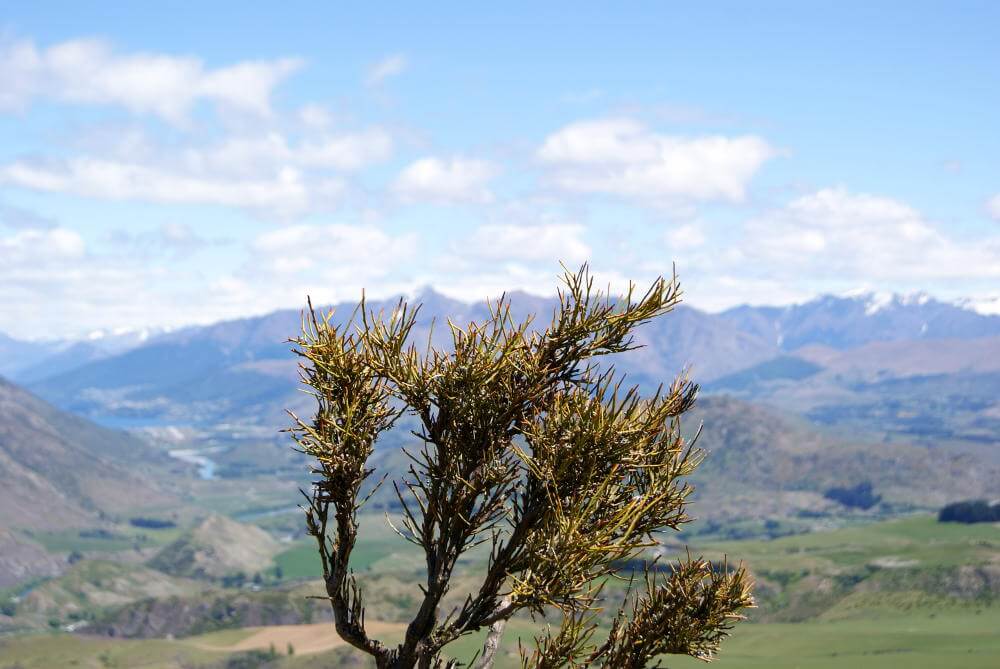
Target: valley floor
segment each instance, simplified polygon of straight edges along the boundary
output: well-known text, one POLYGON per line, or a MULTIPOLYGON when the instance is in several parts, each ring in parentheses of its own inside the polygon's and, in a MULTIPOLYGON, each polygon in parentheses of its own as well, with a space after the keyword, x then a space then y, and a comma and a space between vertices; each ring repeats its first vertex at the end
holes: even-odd
MULTIPOLYGON (((715 559, 745 560, 759 582, 756 591, 759 606, 723 645, 718 664, 724 668, 782 667, 808 669, 973 668, 1000 667, 1000 525, 940 523, 931 515, 915 516, 767 540, 713 541, 707 536, 688 537, 692 552, 715 559)), ((181 669, 307 669, 323 667, 366 667, 370 663, 340 641, 331 625, 298 605, 323 590, 315 579, 318 566, 306 542, 290 542, 278 553, 261 586, 241 587, 169 576, 148 566, 108 560, 115 555, 141 560, 152 547, 177 539, 179 529, 148 531, 148 548, 137 549, 114 535, 87 539, 95 545, 105 543, 104 560, 88 556, 61 576, 42 581, 18 602, 16 617, 6 618, 8 634, 0 637, 0 669, 50 669, 55 667, 181 669), (122 621, 137 620, 151 610, 151 621, 198 615, 174 640, 122 621), (86 620, 109 636, 40 631, 50 626, 65 626, 70 620, 86 620), (139 600, 153 596, 163 609, 151 609, 139 600), (250 621, 271 610, 273 624, 250 621), (162 637, 123 640, 122 635, 162 637), (224 609, 243 613, 219 617, 224 609)), ((390 642, 399 638, 416 602, 412 592, 422 572, 422 558, 413 547, 398 540, 377 515, 363 515, 356 569, 369 597, 368 622, 371 633, 390 642)), ((517 618, 510 623, 497 669, 518 668, 518 639, 529 645, 543 624, 517 618)), ((464 564, 456 588, 471 586, 484 555, 476 554, 464 564)), ((471 636, 447 648, 457 658, 470 658, 482 642, 471 636)), ((63 535, 45 535, 37 538, 52 550, 65 548, 63 535)), ((670 658, 667 667, 678 668, 705 666, 689 658, 670 658)))
MULTIPOLYGON (((909 615, 824 622, 786 623, 749 623, 741 626, 727 643, 716 665, 722 668, 855 669, 938 669, 942 668, 993 669, 1000 665, 1000 606, 966 611, 922 612, 909 615)), ((317 625, 278 626, 211 634, 182 640, 127 640, 99 639, 62 633, 10 638, 0 641, 0 667, 17 667, 24 669, 133 667, 147 669, 190 669, 194 667, 226 667, 238 651, 275 649, 277 657, 270 659, 245 657, 247 662, 232 666, 295 669, 310 667, 368 666, 351 653, 330 651, 339 646, 331 624, 317 625), (287 655, 287 643, 292 642, 295 654, 287 655)), ((509 635, 496 667, 500 669, 513 669, 519 666, 516 641, 509 635)), ((669 668, 704 667, 702 662, 687 658, 669 658, 669 668)), ((478 641, 470 639, 456 646, 457 656, 473 653, 478 641)), ((529 623, 518 622, 510 630, 527 636, 537 629, 529 623)), ((398 634, 400 625, 388 625, 384 631, 398 634)))

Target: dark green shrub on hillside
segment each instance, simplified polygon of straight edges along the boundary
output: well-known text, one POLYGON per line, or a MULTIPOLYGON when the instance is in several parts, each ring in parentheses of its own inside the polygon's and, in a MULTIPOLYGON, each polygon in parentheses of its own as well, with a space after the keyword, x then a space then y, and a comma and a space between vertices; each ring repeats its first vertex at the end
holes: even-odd
POLYGON ((837 487, 829 489, 824 493, 825 497, 848 507, 866 510, 871 508, 878 504, 882 499, 881 495, 875 495, 870 481, 864 481, 852 487, 848 488, 837 487))
POLYGON ((227 659, 224 669, 269 669, 276 666, 275 661, 278 657, 272 645, 268 651, 256 650, 249 651, 235 655, 227 659))
POLYGON ((153 518, 140 517, 130 518, 129 522, 133 526, 148 529, 164 529, 177 527, 173 521, 153 518))
POLYGON ((938 517, 939 522, 977 523, 982 522, 1000 522, 1000 503, 990 504, 985 500, 969 500, 954 503, 947 505, 940 510, 938 517))

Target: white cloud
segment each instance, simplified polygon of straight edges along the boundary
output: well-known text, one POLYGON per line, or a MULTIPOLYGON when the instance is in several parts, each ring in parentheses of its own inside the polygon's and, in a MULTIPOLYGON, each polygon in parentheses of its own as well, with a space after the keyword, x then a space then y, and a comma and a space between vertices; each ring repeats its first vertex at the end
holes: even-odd
POLYGON ((456 255, 463 255, 480 260, 495 261, 530 261, 541 262, 553 267, 559 261, 573 265, 581 264, 591 257, 591 249, 581 238, 586 230, 582 225, 570 224, 510 225, 500 224, 489 224, 477 228, 472 234, 453 250, 456 255))
POLYGON ((705 242, 705 237, 703 232, 699 226, 694 224, 685 224, 670 230, 666 233, 666 238, 670 247, 676 249, 683 250, 695 248, 703 246, 705 242))
POLYGON ((415 234, 391 235, 375 226, 348 224, 311 224, 287 226, 260 235, 250 244, 248 257, 239 273, 218 279, 216 285, 228 301, 259 311, 303 304, 307 294, 318 304, 357 299, 364 290, 376 298, 404 292, 408 283, 393 277, 417 255, 419 240, 415 234))
POLYGON ((0 202, 0 226, 17 229, 26 228, 34 228, 45 229, 55 227, 55 221, 48 217, 24 208, 0 202))
POLYGON ((386 57, 369 67, 366 73, 365 82, 367 86, 376 86, 381 84, 389 78, 397 76, 406 70, 408 63, 407 59, 401 54, 394 54, 386 57))
POLYGON ((158 232, 164 243, 170 245, 183 246, 181 247, 202 243, 202 240, 196 235, 191 227, 185 224, 173 222, 161 225, 158 232))
POLYGON ((697 274, 686 271, 687 264, 678 263, 678 271, 684 292, 684 303, 698 309, 713 312, 744 304, 765 305, 779 305, 805 302, 817 295, 814 287, 804 280, 793 281, 766 277, 755 277, 739 270, 731 274, 720 274, 714 273, 697 274))
POLYGON ((346 189, 346 180, 328 171, 354 171, 389 157, 392 151, 392 137, 384 130, 372 128, 355 133, 311 135, 293 144, 280 134, 272 133, 257 137, 234 137, 208 147, 191 147, 173 150, 148 145, 142 137, 121 147, 108 147, 112 157, 79 157, 55 161, 17 161, 0 166, 0 184, 107 200, 136 200, 156 203, 211 204, 251 210, 290 219, 310 212, 332 209, 346 189))
POLYGON ((1000 221, 1000 192, 987 201, 987 210, 992 218, 997 221, 1000 221))
MULTIPOLYGON (((561 270, 554 261, 546 263, 520 263, 486 264, 473 267, 462 267, 460 272, 441 271, 429 281, 439 292, 452 298, 468 302, 478 302, 487 297, 492 298, 517 290, 533 295, 553 296, 560 286, 561 270)), ((632 282, 641 287, 646 286, 656 277, 655 273, 631 271, 625 274, 607 267, 591 266, 591 275, 594 279, 595 289, 606 293, 610 288, 611 294, 624 294, 632 282)), ((538 317, 545 318, 547 314, 541 313, 538 317)))
POLYGON ((419 244, 415 234, 392 235, 372 226, 343 224, 286 226, 261 234, 248 243, 242 263, 233 270, 178 272, 170 254, 150 251, 156 240, 179 248, 207 243, 186 226, 173 224, 143 233, 125 234, 103 250, 87 248, 79 234, 65 228, 20 230, 0 238, 0 311, 3 332, 24 338, 74 336, 98 329, 170 326, 204 323, 270 312, 276 309, 301 306, 308 294, 319 304, 358 299, 363 289, 375 298, 404 293, 411 285, 401 267, 411 266, 419 244))
POLYGON ((153 114, 173 123, 183 123, 193 106, 200 101, 211 101, 231 110, 263 116, 270 115, 272 90, 303 65, 299 59, 289 58, 267 61, 247 61, 220 68, 208 68, 200 59, 152 53, 116 53, 108 43, 93 39, 78 39, 39 49, 31 40, 20 40, 0 45, 0 81, 5 82, 0 92, 0 109, 23 109, 39 98, 82 104, 120 105, 135 113, 153 114))
POLYGON ((80 234, 66 228, 58 227, 49 229, 24 229, 6 237, 0 237, 0 267, 12 268, 33 266, 44 263, 50 260, 67 261, 79 258, 84 254, 85 246, 80 234))
POLYGON ((552 181, 557 187, 574 192, 601 193, 642 200, 672 202, 718 200, 740 202, 744 199, 747 185, 763 164, 778 153, 767 142, 756 136, 727 137, 723 136, 680 137, 654 133, 638 122, 628 119, 607 119, 573 123, 547 137, 537 154, 540 160, 553 168, 552 181))
POLYGON ((336 179, 327 179, 317 184, 307 184, 299 170, 289 167, 281 168, 271 175, 255 178, 231 178, 182 172, 156 166, 89 158, 76 158, 56 163, 36 164, 20 161, 0 167, 0 183, 50 192, 57 192, 110 200, 139 200, 157 203, 186 203, 209 204, 268 211, 281 216, 295 216, 305 213, 321 195, 334 199, 343 190, 343 183, 336 179))
POLYGON ((957 237, 904 202, 885 196, 852 192, 844 188, 826 188, 804 195, 744 221, 742 233, 699 227, 706 237, 703 243, 685 248, 675 243, 688 234, 684 226, 665 234, 665 246, 675 261, 688 293, 688 304, 711 311, 747 303, 772 305, 806 301, 820 294, 838 294, 860 287, 899 292, 926 291, 944 299, 977 298, 994 294, 1000 275, 1000 234, 970 239, 957 237))
POLYGON ((191 226, 183 223, 172 222, 162 224, 153 229, 135 232, 125 229, 116 229, 106 236, 106 240, 116 249, 131 256, 154 259, 172 256, 174 258, 189 257, 207 247, 228 243, 225 239, 207 239, 197 234, 191 226))
POLYGON ((375 226, 339 224, 322 225, 295 225, 280 228, 257 237, 252 246, 255 253, 252 266, 269 268, 278 274, 289 274, 300 273, 318 267, 331 270, 348 267, 353 273, 357 271, 383 273, 388 268, 413 253, 416 242, 415 234, 393 238, 375 226))
POLYGON ((325 129, 333 124, 333 117, 329 111, 322 106, 317 104, 308 104, 301 107, 298 113, 299 120, 308 127, 315 129, 325 129))
POLYGON ((387 159, 392 153, 392 138, 387 132, 379 128, 370 128, 359 132, 335 135, 326 133, 310 137, 293 145, 280 133, 269 133, 262 136, 247 136, 230 138, 217 145, 202 149, 190 149, 184 152, 184 159, 191 169, 199 171, 233 174, 260 171, 262 166, 287 166, 309 169, 331 169, 343 171, 353 171, 387 159))
POLYGON ((833 277, 880 283, 896 281, 927 281, 935 279, 981 279, 1000 276, 1000 236, 972 242, 956 240, 944 234, 916 210, 902 202, 882 196, 852 193, 842 188, 829 188, 794 200, 785 206, 750 220, 746 227, 746 236, 735 257, 742 257, 748 264, 763 263, 767 271, 792 277, 816 279, 833 277))
POLYGON ((456 157, 445 159, 433 157, 426 157, 413 162, 400 173, 393 185, 393 190, 405 201, 426 201, 444 203, 490 203, 493 199, 493 194, 487 187, 488 182, 498 174, 498 170, 491 162, 456 157))
POLYGON ((151 282, 151 269, 126 257, 116 258, 114 262, 91 256, 82 237, 75 231, 62 227, 46 229, 24 229, 7 236, 0 236, 0 284, 5 288, 0 293, 0 313, 3 317, 3 329, 6 333, 23 338, 49 338, 83 333, 118 321, 124 311, 135 306, 129 303, 136 300, 145 304, 147 309, 155 311, 159 305, 146 291, 151 282))

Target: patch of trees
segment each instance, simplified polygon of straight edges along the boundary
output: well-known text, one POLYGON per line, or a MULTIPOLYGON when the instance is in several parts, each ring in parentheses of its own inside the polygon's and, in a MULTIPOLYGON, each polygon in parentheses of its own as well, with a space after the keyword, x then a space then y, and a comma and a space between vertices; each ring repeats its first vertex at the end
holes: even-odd
POLYGON ((247 575, 244 571, 240 571, 233 574, 223 576, 221 580, 223 587, 232 588, 241 588, 251 583, 256 586, 261 586, 263 583, 263 576, 259 573, 255 573, 251 579, 248 579, 247 575))
POLYGON ((836 487, 828 489, 824 494, 825 497, 848 507, 866 510, 871 508, 878 504, 883 497, 874 493, 872 485, 870 481, 864 481, 852 487, 836 487))
POLYGON ((173 521, 153 518, 139 517, 129 519, 131 526, 148 529, 166 529, 176 527, 176 525, 173 521))
POLYGON ((985 500, 968 500, 948 504, 940 510, 938 517, 939 522, 977 523, 982 522, 1000 522, 1000 503, 991 504, 985 500))

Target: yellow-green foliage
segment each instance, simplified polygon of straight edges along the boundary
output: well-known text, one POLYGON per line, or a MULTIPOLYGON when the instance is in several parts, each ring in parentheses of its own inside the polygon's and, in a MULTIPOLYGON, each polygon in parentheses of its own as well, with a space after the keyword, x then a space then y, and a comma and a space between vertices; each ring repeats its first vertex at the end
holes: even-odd
POLYGON ((718 570, 705 560, 686 558, 660 578, 650 573, 619 612, 614 632, 602 643, 591 642, 592 619, 605 578, 653 544, 653 533, 688 522, 685 508, 690 487, 685 481, 702 457, 682 436, 680 418, 693 404, 698 388, 682 375, 650 398, 643 398, 607 365, 599 368, 594 361, 634 349, 633 329, 672 310, 681 299, 677 279, 658 279, 641 297, 632 289, 618 299, 595 290, 586 267, 565 275, 558 306, 548 327, 536 328, 531 318, 516 322, 504 297, 490 305, 490 318, 461 327, 447 322, 452 342, 449 350, 420 349, 410 339, 417 313, 402 301, 390 315, 369 313, 363 301, 352 320, 341 327, 310 309, 296 341, 302 380, 316 400, 316 412, 307 420, 294 415, 291 431, 299 449, 313 459, 316 478, 306 509, 307 530, 315 539, 338 632, 349 644, 374 656, 378 667, 455 666, 439 657, 443 647, 461 637, 489 627, 481 666, 491 666, 506 621, 519 612, 560 611, 563 620, 558 632, 539 640, 535 651, 524 655, 525 666, 645 667, 660 653, 679 653, 709 660, 751 599, 749 580, 743 568, 718 570), (364 626, 364 603, 350 564, 358 533, 359 492, 372 471, 368 463, 378 439, 405 413, 418 419, 420 447, 407 454, 411 461, 407 476, 394 484, 403 512, 398 534, 422 550, 426 567, 422 599, 402 643, 391 647, 369 636, 364 626), (479 586, 443 619, 439 614, 460 556, 483 543, 491 549, 479 586))

